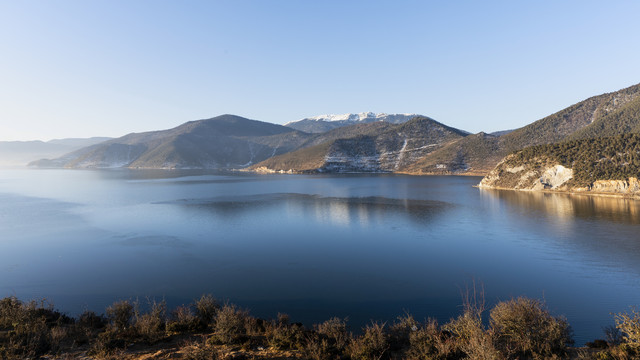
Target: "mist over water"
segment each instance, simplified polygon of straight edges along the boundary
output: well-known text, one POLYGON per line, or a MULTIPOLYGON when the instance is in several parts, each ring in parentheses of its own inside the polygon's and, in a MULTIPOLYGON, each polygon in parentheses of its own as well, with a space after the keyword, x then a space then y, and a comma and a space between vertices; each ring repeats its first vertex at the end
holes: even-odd
POLYGON ((470 177, 418 177, 391 175, 326 175, 312 176, 227 174, 193 171, 139 171, 9 170, 0 172, 0 297, 15 295, 22 299, 47 297, 56 307, 75 315, 88 308, 100 312, 117 298, 165 298, 171 306, 187 303, 205 292, 246 306, 255 316, 274 317, 281 311, 308 325, 336 316, 349 317, 353 330, 373 319, 389 321, 409 310, 416 318, 434 317, 444 322, 460 313, 461 290, 475 282, 483 284, 488 304, 522 295, 544 299, 554 314, 565 314, 575 331, 577 344, 603 336, 601 327, 614 323, 610 313, 626 310, 640 299, 640 202, 623 199, 481 190, 473 187, 481 179, 470 177))

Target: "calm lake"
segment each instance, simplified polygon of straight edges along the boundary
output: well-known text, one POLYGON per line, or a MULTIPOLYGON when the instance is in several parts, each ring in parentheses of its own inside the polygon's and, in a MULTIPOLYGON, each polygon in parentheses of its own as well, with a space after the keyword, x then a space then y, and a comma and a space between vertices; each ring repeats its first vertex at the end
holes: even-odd
POLYGON ((0 170, 0 297, 15 295, 24 300, 46 297, 62 310, 74 316, 87 309, 101 312, 115 300, 127 298, 165 298, 170 307, 188 302, 206 292, 241 305, 258 317, 275 318, 278 312, 288 313, 292 319, 310 325, 335 316, 348 317, 352 331, 373 320, 391 321, 406 311, 421 319, 432 317, 443 323, 460 312, 461 291, 474 283, 483 284, 488 304, 522 295, 545 300, 552 313, 565 315, 574 329, 577 345, 604 336, 601 327, 614 324, 612 314, 640 305, 640 201, 554 194, 536 194, 474 189, 480 177, 420 177, 389 175, 282 175, 218 174, 199 171, 59 170, 0 170))

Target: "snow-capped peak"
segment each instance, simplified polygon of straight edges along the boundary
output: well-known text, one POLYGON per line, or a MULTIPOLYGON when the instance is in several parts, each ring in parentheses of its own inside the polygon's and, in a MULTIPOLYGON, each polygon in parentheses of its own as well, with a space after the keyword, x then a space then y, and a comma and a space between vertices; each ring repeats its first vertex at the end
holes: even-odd
POLYGON ((323 121, 327 122, 340 121, 347 121, 356 123, 360 122, 365 123, 379 121, 384 121, 392 123, 401 123, 409 120, 416 116, 420 116, 417 114, 391 114, 367 112, 360 112, 362 113, 332 114, 328 114, 310 117, 295 121, 290 122, 284 125, 295 123, 302 121, 323 121))

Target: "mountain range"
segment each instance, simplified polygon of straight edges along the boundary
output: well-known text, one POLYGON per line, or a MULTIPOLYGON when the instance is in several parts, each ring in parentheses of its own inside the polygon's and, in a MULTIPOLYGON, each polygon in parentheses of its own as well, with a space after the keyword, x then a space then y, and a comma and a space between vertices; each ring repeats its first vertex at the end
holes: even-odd
POLYGON ((321 115, 287 123, 286 122, 285 126, 308 133, 321 133, 338 128, 352 125, 376 122, 383 122, 397 124, 407 122, 420 114, 392 114, 365 112, 356 114, 341 114, 321 115))
POLYGON ((233 115, 224 115, 205 120, 191 121, 172 129, 131 134, 82 148, 53 159, 32 162, 33 166, 84 168, 124 167, 135 168, 190 168, 245 169, 268 172, 394 172, 414 174, 441 174, 486 175, 509 153, 531 146, 616 135, 632 132, 640 132, 640 84, 622 90, 592 97, 521 128, 489 134, 482 132, 475 134, 450 127, 425 116, 410 114, 380 114, 368 113, 318 116, 288 123, 284 126, 247 119, 233 115))
POLYGON ((95 137, 93 138, 78 138, 56 139, 45 142, 43 141, 0 141, 0 167, 10 167, 25 166, 30 162, 38 159, 45 158, 58 157, 75 150, 98 143, 111 139, 106 137, 95 137))
MULTIPOLYGON (((359 168, 349 167, 355 171, 369 171, 373 169, 383 171, 392 171, 413 174, 436 174, 485 175, 490 171, 509 153, 530 146, 548 144, 572 140, 615 135, 631 132, 640 132, 640 84, 619 91, 592 97, 530 124, 518 129, 490 134, 482 132, 470 135, 462 130, 457 130, 458 138, 448 137, 434 143, 427 149, 416 152, 406 161, 389 166, 384 160, 385 149, 379 149, 380 160, 374 161, 379 167, 370 167, 372 154, 368 154, 367 167, 362 164, 359 168)), ((321 171, 331 168, 329 163, 318 161, 323 158, 328 160, 356 158, 357 152, 345 153, 344 149, 328 143, 316 148, 287 154, 269 159, 251 168, 266 171, 277 171, 308 172, 316 170, 321 171)), ((381 132, 377 136, 403 138, 401 132, 386 128, 387 133, 381 132)), ((351 139, 352 148, 359 148, 354 142, 362 142, 360 147, 370 139, 351 139)), ((401 150, 395 147, 391 152, 401 150)))
POLYGON ((481 133, 469 136, 422 159, 407 169, 407 172, 418 174, 468 174, 483 175, 494 168, 499 161, 511 152, 530 146, 548 144, 571 140, 617 135, 632 131, 640 131, 640 84, 622 90, 592 97, 523 127, 499 136, 481 133))
POLYGON ((32 162, 31 166, 78 168, 200 168, 223 169, 243 168, 273 156, 293 150, 299 147, 310 135, 284 126, 247 119, 232 115, 223 115, 211 119, 191 121, 169 130, 134 133, 77 150, 52 160, 45 159, 32 162))
POLYGON ((461 130, 449 127, 427 117, 418 116, 407 122, 399 124, 379 123, 373 123, 349 126, 331 131, 341 136, 329 137, 320 141, 315 141, 319 144, 268 159, 251 167, 255 170, 266 171, 286 171, 291 170, 297 172, 395 172, 400 171, 432 152, 465 137, 468 133, 461 130))

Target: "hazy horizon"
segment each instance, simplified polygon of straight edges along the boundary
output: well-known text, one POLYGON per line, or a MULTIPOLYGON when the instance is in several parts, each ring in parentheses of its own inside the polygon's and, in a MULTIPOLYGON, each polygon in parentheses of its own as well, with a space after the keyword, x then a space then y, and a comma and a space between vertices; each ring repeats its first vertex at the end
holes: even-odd
POLYGON ((416 113, 469 132, 491 132, 521 127, 594 95, 615 91, 640 82, 640 69, 636 63, 640 50, 628 40, 640 30, 635 14, 640 11, 640 3, 630 1, 517 3, 496 1, 479 3, 469 1, 455 3, 360 1, 347 2, 231 1, 177 3, 168 1, 111 1, 99 2, 26 0, 0 3, 0 39, 5 55, 0 60, 0 141, 46 140, 63 138, 119 137, 129 133, 172 128, 188 121, 228 114, 279 124, 319 115, 365 112, 416 113))

